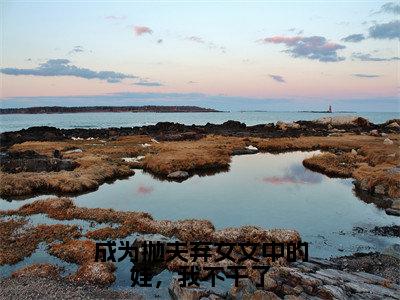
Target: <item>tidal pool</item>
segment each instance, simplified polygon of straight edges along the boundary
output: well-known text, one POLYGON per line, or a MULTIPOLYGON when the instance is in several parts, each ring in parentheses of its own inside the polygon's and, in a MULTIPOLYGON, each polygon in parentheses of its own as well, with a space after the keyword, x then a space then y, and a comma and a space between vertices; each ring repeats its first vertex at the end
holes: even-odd
MULTIPOLYGON (((384 211, 371 204, 367 204, 354 195, 352 179, 331 178, 307 169, 302 165, 302 160, 319 152, 291 152, 279 154, 261 154, 233 156, 230 171, 208 176, 200 176, 196 175, 181 183, 159 180, 141 170, 136 170, 136 174, 130 178, 103 185, 96 191, 75 197, 74 201, 77 206, 109 208, 126 211, 147 211, 156 219, 176 220, 194 218, 208 219, 218 228, 254 225, 266 228, 286 228, 299 230, 303 240, 309 242, 309 256, 324 258, 361 252, 380 251, 393 244, 400 243, 400 238, 378 236, 367 233, 353 233, 353 227, 371 228, 385 225, 400 224, 399 217, 386 215, 384 211)), ((76 265, 67 264, 49 255, 42 244, 32 256, 15 265, 0 267, 1 274, 7 275, 20 267, 34 263, 47 261, 64 266, 69 273, 76 269, 76 265)), ((130 263, 117 263, 117 281, 113 284, 114 288, 130 288, 130 263)), ((85 231, 95 226, 89 222, 76 220, 72 221, 57 221, 40 214, 28 217, 32 224, 49 223, 80 224, 85 231)), ((8 202, 4 200, 0 200, 0 209, 14 209, 45 196, 8 202)), ((168 283, 171 273, 165 270, 154 278, 168 283)), ((159 293, 164 296, 168 294, 166 287, 157 291, 151 289, 145 293, 159 293)), ((135 234, 123 240, 132 241, 139 235, 135 234)), ((103 224, 94 228, 107 226, 103 224)))
POLYGON ((86 207, 103 207, 129 211, 143 211, 151 213, 155 219, 164 219, 175 220, 193 218, 201 218, 210 220, 218 228, 254 225, 266 228, 288 228, 298 230, 304 240, 310 243, 310 255, 317 257, 326 257, 349 254, 360 251, 379 251, 393 243, 399 243, 400 239, 376 236, 367 234, 353 234, 353 226, 368 227, 399 224, 399 218, 388 215, 374 205, 365 203, 354 195, 352 179, 330 178, 322 174, 308 170, 302 164, 302 160, 319 152, 292 152, 279 154, 268 154, 264 153, 232 157, 231 171, 209 176, 194 176, 181 183, 158 180, 141 170, 136 170, 136 174, 128 179, 103 185, 95 192, 82 195, 75 198, 76 205, 86 207))

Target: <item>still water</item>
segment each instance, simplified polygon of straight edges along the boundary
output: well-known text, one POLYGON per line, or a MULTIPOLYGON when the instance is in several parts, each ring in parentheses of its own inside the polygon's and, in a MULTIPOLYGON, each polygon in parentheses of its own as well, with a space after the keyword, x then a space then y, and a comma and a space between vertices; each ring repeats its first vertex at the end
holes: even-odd
MULTIPOLYGON (((304 241, 310 242, 310 255, 316 257, 326 257, 350 254, 356 252, 380 251, 394 243, 400 243, 400 239, 377 236, 370 234, 356 234, 352 232, 354 226, 369 228, 383 225, 400 224, 397 217, 386 215, 384 211, 371 204, 365 203, 354 195, 352 179, 333 178, 308 170, 302 166, 302 160, 318 152, 293 152, 280 154, 258 154, 233 157, 230 171, 210 176, 194 176, 181 183, 165 181, 161 181, 140 170, 136 170, 136 174, 128 179, 117 181, 111 184, 104 184, 96 191, 76 197, 74 201, 77 206, 111 208, 124 211, 147 211, 156 219, 178 220, 191 218, 208 219, 218 228, 247 225, 254 225, 266 228, 286 228, 298 230, 304 241)), ((0 209, 11 209, 33 201, 44 196, 21 201, 8 202, 1 199, 0 209)))
POLYGON ((332 116, 355 115, 364 117, 375 123, 382 123, 389 119, 399 118, 399 112, 359 112, 351 114, 345 113, 335 113, 331 114, 319 113, 293 112, 219 112, 217 113, 85 113, 63 114, 18 114, 0 115, 0 130, 1 132, 18 130, 35 126, 51 126, 61 128, 96 128, 119 127, 127 127, 148 125, 152 125, 158 122, 177 122, 189 125, 195 124, 202 125, 208 123, 220 124, 229 120, 236 120, 251 125, 262 124, 280 121, 288 122, 302 120, 314 120, 321 117, 328 116, 332 116))

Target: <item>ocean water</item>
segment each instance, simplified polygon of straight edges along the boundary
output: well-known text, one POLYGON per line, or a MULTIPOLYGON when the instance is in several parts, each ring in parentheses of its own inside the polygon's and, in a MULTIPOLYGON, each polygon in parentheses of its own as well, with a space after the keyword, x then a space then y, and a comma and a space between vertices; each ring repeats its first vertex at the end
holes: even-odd
POLYGON ((346 113, 335 113, 331 114, 321 113, 293 112, 229 112, 207 113, 126 113, 85 113, 63 114, 18 114, 0 115, 0 132, 20 130, 28 128, 32 126, 50 126, 69 129, 74 128, 93 128, 126 127, 152 125, 158 122, 176 122, 188 125, 196 124, 201 125, 208 123, 220 124, 226 121, 231 120, 239 121, 251 125, 273 123, 280 121, 288 122, 302 120, 314 120, 324 116, 351 115, 355 115, 364 117, 375 123, 382 123, 390 119, 399 118, 399 112, 368 112, 346 113))

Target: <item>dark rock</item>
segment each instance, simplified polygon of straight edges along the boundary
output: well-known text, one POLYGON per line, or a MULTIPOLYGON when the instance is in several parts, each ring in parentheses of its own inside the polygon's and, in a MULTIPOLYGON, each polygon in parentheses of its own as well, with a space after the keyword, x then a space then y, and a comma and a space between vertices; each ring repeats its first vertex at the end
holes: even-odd
POLYGON ((385 209, 386 214, 390 215, 399 216, 400 216, 400 210, 390 208, 386 208, 388 209, 385 209))
POLYGON ((64 170, 71 171, 75 169, 79 165, 75 161, 68 159, 64 159, 48 157, 44 155, 41 155, 31 150, 26 151, 18 152, 10 152, 5 154, 0 161, 1 169, 4 172, 12 173, 25 172, 56 172, 64 170))
POLYGON ((393 225, 389 226, 376 226, 370 231, 373 233, 377 235, 386 236, 393 236, 400 237, 400 226, 398 225, 393 225))

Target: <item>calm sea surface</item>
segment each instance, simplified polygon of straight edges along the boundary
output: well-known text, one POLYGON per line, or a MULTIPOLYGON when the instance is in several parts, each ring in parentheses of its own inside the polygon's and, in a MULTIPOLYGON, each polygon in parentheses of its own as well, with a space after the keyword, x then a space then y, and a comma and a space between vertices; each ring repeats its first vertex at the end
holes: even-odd
POLYGON ((202 125, 208 123, 220 124, 229 120, 236 120, 251 125, 283 121, 313 120, 324 116, 349 115, 356 115, 364 117, 375 123, 382 123, 389 119, 399 118, 399 112, 373 112, 341 113, 326 114, 322 113, 284 112, 223 112, 219 113, 85 113, 63 114, 20 114, 0 115, 0 128, 1 132, 18 130, 34 126, 52 126, 60 128, 96 128, 119 127, 127 127, 149 125, 155 124, 158 122, 177 122, 189 125, 195 124, 202 125))

